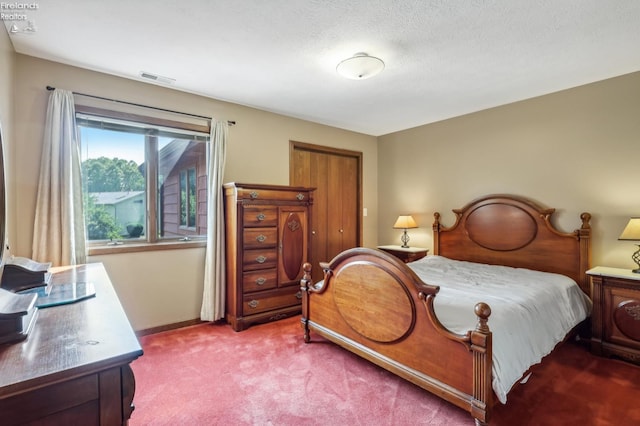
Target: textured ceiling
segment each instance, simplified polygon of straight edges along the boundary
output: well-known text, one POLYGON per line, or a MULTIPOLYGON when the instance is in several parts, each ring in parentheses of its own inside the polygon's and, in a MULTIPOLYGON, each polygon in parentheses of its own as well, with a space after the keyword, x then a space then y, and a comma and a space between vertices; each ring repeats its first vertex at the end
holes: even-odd
MULTIPOLYGON (((141 71, 176 79, 168 87, 376 136, 640 70, 640 0, 354 0, 186 0, 180 1, 158 0, 52 0, 37 2, 37 10, 19 11, 37 26, 37 32, 9 34, 17 52, 137 80, 141 71), (359 51, 384 59, 386 66, 382 73, 371 79, 358 81, 342 79, 335 71, 337 63, 359 51)), ((7 29, 14 23, 21 29, 26 22, 4 20, 7 29)))

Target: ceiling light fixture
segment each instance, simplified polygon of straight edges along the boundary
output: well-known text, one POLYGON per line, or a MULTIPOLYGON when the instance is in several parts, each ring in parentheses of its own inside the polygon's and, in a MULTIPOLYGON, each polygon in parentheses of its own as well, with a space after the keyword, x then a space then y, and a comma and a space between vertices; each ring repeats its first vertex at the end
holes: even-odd
POLYGON ((374 76, 380 73, 385 68, 385 63, 380 58, 374 57, 362 52, 355 54, 351 57, 340 62, 336 68, 337 72, 345 78, 357 80, 363 80, 374 76))

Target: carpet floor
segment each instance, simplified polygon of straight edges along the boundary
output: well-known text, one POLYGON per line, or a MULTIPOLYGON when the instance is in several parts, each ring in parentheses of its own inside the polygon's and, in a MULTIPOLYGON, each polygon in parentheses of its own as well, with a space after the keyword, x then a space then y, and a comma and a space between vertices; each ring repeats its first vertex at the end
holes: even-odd
MULTIPOLYGON (((452 405, 313 334, 311 344, 304 344, 299 316, 272 323, 257 325, 238 333, 225 324, 203 324, 141 337, 144 355, 132 364, 136 380, 135 407, 129 425, 368 425, 473 425, 474 421, 468 413, 452 405)), ((524 425, 640 425, 640 367, 623 362, 592 356, 585 347, 575 343, 565 343, 533 370, 533 374, 526 384, 515 386, 509 394, 507 405, 496 405, 491 425, 524 425)))

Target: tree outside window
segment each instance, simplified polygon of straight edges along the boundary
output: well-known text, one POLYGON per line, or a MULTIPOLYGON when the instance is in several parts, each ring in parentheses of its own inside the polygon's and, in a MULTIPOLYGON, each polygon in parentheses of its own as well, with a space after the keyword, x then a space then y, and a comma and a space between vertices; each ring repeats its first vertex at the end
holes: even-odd
POLYGON ((93 242, 106 241, 125 243, 130 241, 157 242, 169 239, 206 238, 206 146, 208 134, 113 118, 79 112, 77 116, 81 145, 84 205, 88 240, 93 242))

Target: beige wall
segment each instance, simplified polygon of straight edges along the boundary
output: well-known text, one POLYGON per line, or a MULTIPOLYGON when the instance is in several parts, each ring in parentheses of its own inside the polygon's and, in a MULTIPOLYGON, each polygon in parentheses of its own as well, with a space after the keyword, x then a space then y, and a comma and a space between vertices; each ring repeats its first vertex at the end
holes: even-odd
POLYGON ((4 25, 1 25, 0 32, 0 126, 4 143, 5 171, 6 207, 7 205, 6 218, 7 229, 5 237, 7 241, 15 240, 16 236, 15 223, 16 218, 15 185, 15 181, 12 177, 13 167, 13 162, 12 160, 14 152, 12 141, 14 133, 13 131, 14 127, 13 105, 15 97, 14 94, 14 78, 15 56, 12 44, 6 31, 4 25))
POLYGON ((523 195, 556 209, 556 224, 568 233, 580 226, 579 214, 584 211, 592 213, 592 264, 632 269, 634 264, 630 258, 636 248, 630 241, 616 241, 629 217, 640 215, 640 188, 638 184, 638 152, 640 145, 640 72, 596 83, 391 134, 378 138, 379 220, 379 239, 381 244, 398 244, 400 233, 391 227, 397 215, 406 212, 414 214, 421 228, 409 231, 413 245, 432 248, 432 224, 434 210, 442 213, 444 225, 453 225, 454 216, 451 211, 480 196, 493 193, 507 193, 523 195))
MULTIPOLYGON (((0 30, 0 114, 3 126, 7 162, 9 241, 14 255, 30 256, 37 180, 47 96, 46 85, 222 119, 238 121, 231 129, 225 176, 229 182, 288 184, 289 139, 364 152, 364 205, 369 211, 364 220, 364 245, 398 244, 400 233, 391 227, 398 213, 413 213, 421 227, 410 232, 412 245, 431 247, 433 211, 441 211, 445 225, 453 222, 452 208, 460 207, 473 198, 490 193, 509 193, 525 195, 557 210, 556 221, 563 230, 571 231, 580 225, 579 214, 586 210, 593 215, 593 264, 631 268, 632 243, 616 241, 629 216, 640 214, 640 199, 634 175, 640 125, 640 72, 376 138, 143 83, 16 54, 5 32, 0 30)), ((135 329, 142 329, 198 318, 201 303, 203 248, 120 255, 93 256, 90 260, 104 262, 135 329)))
MULTIPOLYGON (((350 132, 174 90, 21 55, 16 55, 15 165, 14 170, 20 214, 15 223, 17 235, 12 243, 14 255, 30 256, 34 213, 43 129, 48 93, 44 88, 48 85, 74 91, 227 120, 234 120, 238 123, 230 131, 225 180, 247 183, 289 184, 289 140, 343 148, 363 152, 364 207, 369 207, 367 216, 364 220, 364 245, 373 246, 377 243, 377 148, 375 137, 350 132)), ((93 256, 88 261, 104 263, 127 313, 135 329, 144 329, 199 318, 202 291, 204 248, 145 253, 93 256)))

